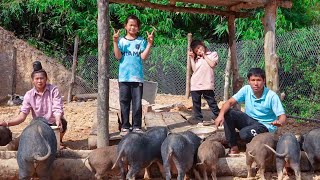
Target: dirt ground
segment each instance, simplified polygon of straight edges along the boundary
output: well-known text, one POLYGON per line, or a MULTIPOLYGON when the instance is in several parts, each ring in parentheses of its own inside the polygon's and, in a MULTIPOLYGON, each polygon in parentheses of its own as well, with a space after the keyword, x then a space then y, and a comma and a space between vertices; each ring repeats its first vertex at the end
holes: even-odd
MULTIPOLYGON (((88 143, 87 139, 91 131, 91 127, 93 123, 93 120, 96 115, 97 107, 97 100, 90 100, 86 102, 80 102, 64 103, 65 117, 68 122, 68 129, 66 133, 63 141, 67 148, 74 149, 88 149, 88 143)), ((297 134, 304 133, 314 128, 320 127, 320 124, 315 123, 303 122, 298 122, 290 118, 287 125, 279 129, 279 133, 290 132, 297 134)), ((192 104, 191 98, 187 99, 183 96, 179 96, 158 94, 156 98, 156 104, 165 105, 181 104, 188 108, 183 109, 191 111, 192 104)), ((0 106, 0 120, 9 120, 14 118, 19 112, 19 106, 0 106)), ((23 129, 27 126, 31 119, 31 115, 29 115, 26 121, 21 124, 17 126, 9 127, 13 133, 21 133, 23 129)), ((320 179, 320 173, 318 172, 314 174, 306 173, 302 175, 303 179, 320 179)), ((116 120, 110 120, 110 124, 109 131, 110 133, 118 131, 117 128, 116 120)), ((276 179, 276 174, 274 173, 267 175, 270 179, 276 179)), ((228 178, 220 178, 225 180, 230 179, 245 179, 243 178, 230 177, 228 178)), ((292 176, 290 179, 295 179, 292 176)), ((289 179, 288 177, 285 179, 289 179)))

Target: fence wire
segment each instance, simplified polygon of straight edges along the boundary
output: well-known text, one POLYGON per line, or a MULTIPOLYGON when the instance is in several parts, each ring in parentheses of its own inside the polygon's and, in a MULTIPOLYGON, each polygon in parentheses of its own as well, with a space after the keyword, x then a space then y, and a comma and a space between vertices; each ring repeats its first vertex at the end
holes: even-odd
MULTIPOLYGON (((280 91, 286 94, 284 104, 287 112, 294 115, 299 115, 311 117, 320 117, 320 50, 320 35, 319 33, 320 27, 312 27, 308 29, 297 31, 276 37, 277 54, 280 58, 279 72, 280 80, 280 91)), ((158 82, 158 93, 178 95, 185 94, 186 79, 187 45, 179 46, 165 46, 153 47, 150 56, 144 63, 144 68, 145 80, 150 81, 158 82)), ((253 41, 243 41, 237 42, 237 56, 240 76, 246 78, 246 74, 251 67, 259 67, 264 68, 264 44, 263 39, 253 41)), ((98 81, 98 61, 97 56, 80 56, 76 75, 80 77, 92 88, 82 93, 97 93, 98 81)), ((228 60, 228 44, 208 44, 209 50, 218 52, 219 58, 219 63, 215 70, 215 90, 217 102, 223 100, 224 82, 224 74, 227 58, 228 60)), ((110 53, 110 78, 117 79, 119 62, 114 57, 113 53, 110 53)))

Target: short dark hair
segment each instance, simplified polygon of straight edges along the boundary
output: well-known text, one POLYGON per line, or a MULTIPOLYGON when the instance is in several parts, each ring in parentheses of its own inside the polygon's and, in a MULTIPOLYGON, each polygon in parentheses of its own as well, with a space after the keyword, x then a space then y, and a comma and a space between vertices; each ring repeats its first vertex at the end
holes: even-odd
POLYGON ((203 42, 199 40, 193 40, 190 45, 190 47, 192 51, 199 45, 201 45, 205 47, 206 50, 207 48, 203 42))
POLYGON ((248 80, 251 76, 258 76, 264 78, 262 79, 266 79, 265 71, 263 69, 259 68, 251 68, 248 73, 247 76, 248 80))
POLYGON ((140 28, 141 23, 138 17, 134 15, 130 15, 126 18, 125 22, 125 26, 127 24, 130 19, 136 20, 137 22, 138 27, 140 28))

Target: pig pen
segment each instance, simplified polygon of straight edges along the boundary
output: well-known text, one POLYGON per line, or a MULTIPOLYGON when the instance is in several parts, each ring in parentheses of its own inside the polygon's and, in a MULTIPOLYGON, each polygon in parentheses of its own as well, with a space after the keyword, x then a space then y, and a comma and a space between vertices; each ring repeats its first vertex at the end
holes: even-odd
MULTIPOLYGON (((66 149, 61 150, 58 154, 53 166, 54 179, 94 179, 94 175, 85 167, 83 162, 90 152, 88 145, 88 140, 96 113, 96 100, 83 102, 73 102, 65 105, 65 116, 68 121, 68 130, 64 138, 64 142, 66 149)), ((218 179, 245 179, 247 173, 245 161, 245 156, 243 153, 237 157, 230 157, 220 158, 218 164, 218 179)), ((190 99, 186 99, 182 96, 162 95, 157 95, 156 100, 157 108, 162 111, 173 111, 178 112, 186 117, 185 113, 190 114, 191 101, 190 99)), ((9 150, 5 150, 1 147, 2 151, 0 151, 0 179, 17 179, 18 175, 18 168, 16 158, 16 151, 9 150)), ((289 132, 298 133, 298 132, 302 133, 319 126, 319 124, 311 123, 299 123, 289 120, 288 126, 280 128, 279 133, 289 132)), ((15 106, 11 107, 7 106, 0 106, 0 120, 13 118, 19 113, 19 106, 15 106)), ((116 134, 118 127, 116 120, 116 112, 114 111, 110 117, 110 124, 109 131, 116 134)), ((10 127, 11 130, 15 135, 20 133, 24 129, 31 119, 29 116, 26 121, 17 126, 10 127)), ((311 174, 310 172, 303 172, 302 175, 303 179, 320 179, 320 173, 311 174)), ((270 172, 265 176, 269 179, 276 179, 276 172, 270 172)), ((302 171, 305 171, 309 169, 309 164, 301 164, 302 171)), ((179 123, 179 127, 181 128, 185 127, 183 123, 179 123)), ((12 149, 16 148, 11 143, 11 147, 6 147, 12 149)), ((166 117, 166 113, 160 115, 166 117)), ((176 114, 172 117, 178 117, 176 114)), ((155 174, 159 174, 158 172, 154 172, 155 174)), ((160 114, 155 114, 155 116, 160 114)))

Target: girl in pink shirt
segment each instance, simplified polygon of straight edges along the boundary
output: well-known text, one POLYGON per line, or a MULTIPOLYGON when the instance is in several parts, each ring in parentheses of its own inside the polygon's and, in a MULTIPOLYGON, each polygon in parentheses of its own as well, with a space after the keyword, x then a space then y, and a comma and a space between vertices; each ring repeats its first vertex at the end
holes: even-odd
POLYGON ((60 141, 62 142, 63 135, 64 135, 67 128, 67 121, 63 117, 63 104, 61 96, 57 87, 53 85, 47 83, 47 75, 46 71, 42 69, 42 65, 39 61, 35 61, 33 64, 34 71, 32 72, 31 76, 34 86, 35 87, 26 92, 19 115, 14 120, 6 122, 0 122, 0 126, 14 126, 19 124, 23 122, 31 111, 33 118, 40 117, 45 118, 50 126, 59 126, 61 134, 60 135, 60 141))
POLYGON ((201 40, 192 40, 190 47, 192 51, 189 52, 190 60, 193 73, 191 79, 191 93, 193 105, 193 119, 189 120, 190 123, 195 124, 202 122, 203 116, 201 112, 201 97, 203 96, 206 100, 213 114, 212 120, 213 119, 218 116, 219 112, 219 107, 218 109, 217 103, 215 99, 214 86, 214 69, 218 63, 218 56, 217 52, 210 52, 201 40))

